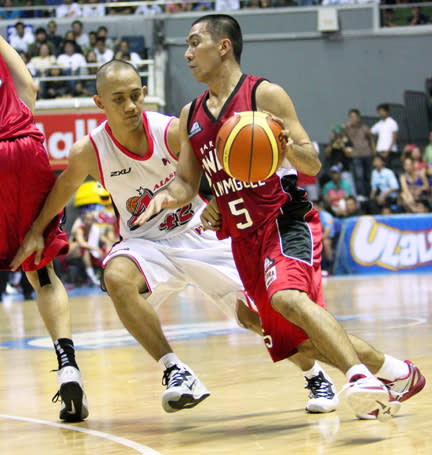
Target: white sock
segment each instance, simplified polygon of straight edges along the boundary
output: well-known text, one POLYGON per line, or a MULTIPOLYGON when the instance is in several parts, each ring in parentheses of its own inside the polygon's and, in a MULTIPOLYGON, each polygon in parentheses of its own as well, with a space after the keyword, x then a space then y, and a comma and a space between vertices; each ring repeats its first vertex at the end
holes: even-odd
POLYGON ((391 381, 401 378, 407 377, 409 373, 409 369, 408 365, 404 362, 389 355, 385 354, 384 357, 384 362, 380 369, 376 374, 377 377, 385 379, 391 381))
POLYGON ((170 368, 174 365, 181 365, 181 362, 177 355, 173 353, 168 353, 159 359, 159 361, 160 365, 166 369, 170 368))
POLYGON ((349 382, 354 376, 356 376, 361 375, 365 377, 372 377, 374 376, 364 364, 356 364, 349 368, 347 372, 346 371, 346 376, 349 382))
POLYGON ((320 365, 316 360, 312 368, 306 371, 303 371, 303 375, 308 379, 310 379, 318 375, 320 371, 324 371, 323 370, 320 365))

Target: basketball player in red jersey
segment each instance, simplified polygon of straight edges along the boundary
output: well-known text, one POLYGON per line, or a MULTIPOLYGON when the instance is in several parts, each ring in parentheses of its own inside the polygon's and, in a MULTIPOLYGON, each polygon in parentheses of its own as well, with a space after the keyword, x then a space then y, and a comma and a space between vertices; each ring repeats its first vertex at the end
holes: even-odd
POLYGON ((218 238, 231 237, 235 262, 246 290, 257 304, 262 325, 265 343, 273 360, 277 361, 288 357, 297 352, 325 361, 339 368, 347 377, 346 398, 358 417, 384 419, 398 411, 400 403, 424 388, 425 380, 416 366, 408 361, 404 362, 379 352, 360 339, 347 335, 335 318, 325 309, 322 291, 320 262, 322 245, 319 217, 301 189, 297 188, 295 175, 281 177, 275 174, 266 181, 253 184, 245 184, 229 177, 216 159, 215 144, 216 135, 222 123, 236 112, 251 110, 266 111, 283 121, 285 135, 294 142, 290 147, 285 147, 285 156, 295 169, 305 174, 314 175, 320 170, 319 160, 308 136, 298 119, 292 101, 282 88, 263 79, 243 74, 240 68, 242 37, 240 26, 235 19, 227 15, 206 15, 194 22, 187 38, 188 47, 185 56, 190 70, 197 81, 207 84, 208 89, 194 101, 183 108, 180 119, 181 151, 176 177, 168 187, 154 196, 150 205, 137 221, 140 225, 164 208, 180 207, 192 199, 197 191, 203 170, 210 181, 222 217, 218 238))
MULTIPOLYGON (((44 137, 35 125, 32 113, 36 98, 36 87, 28 70, 17 52, 0 35, 0 199, 3 203, 0 218, 0 270, 11 270, 9 265, 29 228, 41 209, 45 198, 55 181, 55 176, 50 168, 46 151, 43 145, 44 137)), ((65 234, 59 230, 60 214, 50 222, 44 233, 45 239, 45 247, 40 257, 30 256, 23 262, 22 267, 34 289, 39 310, 54 344, 58 359, 57 377, 60 389, 52 401, 61 400, 60 418, 67 421, 80 421, 88 416, 87 402, 82 386, 81 375, 75 360, 74 346, 72 341, 69 302, 65 289, 55 273, 51 261, 59 254, 68 251, 68 240, 65 234)))

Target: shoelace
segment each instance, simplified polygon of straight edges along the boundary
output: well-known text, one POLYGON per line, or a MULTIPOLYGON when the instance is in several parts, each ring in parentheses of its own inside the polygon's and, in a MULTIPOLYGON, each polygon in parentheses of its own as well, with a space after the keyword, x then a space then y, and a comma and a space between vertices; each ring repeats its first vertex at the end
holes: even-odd
POLYGON ((310 390, 310 398, 327 398, 331 399, 335 396, 331 388, 331 384, 324 376, 322 372, 317 375, 310 379, 306 378, 307 383, 305 388, 310 390))
POLYGON ((57 403, 60 399, 61 401, 60 391, 59 389, 54 396, 52 398, 52 403, 57 403))
POLYGON ((163 374, 162 382, 162 386, 173 387, 180 385, 186 378, 185 377, 185 371, 182 371, 177 365, 173 365, 173 366, 166 369, 163 374))

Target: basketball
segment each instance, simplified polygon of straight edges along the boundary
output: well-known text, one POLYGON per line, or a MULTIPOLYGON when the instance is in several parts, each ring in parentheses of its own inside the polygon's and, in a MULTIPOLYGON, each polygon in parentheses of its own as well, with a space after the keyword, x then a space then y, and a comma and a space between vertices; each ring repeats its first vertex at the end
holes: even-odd
POLYGON ((282 128, 270 115, 256 111, 245 111, 232 115, 222 126, 218 132, 216 139, 216 151, 219 161, 228 175, 242 181, 253 183, 267 179, 275 173, 280 164, 282 156, 282 144, 284 140, 281 134, 282 128))

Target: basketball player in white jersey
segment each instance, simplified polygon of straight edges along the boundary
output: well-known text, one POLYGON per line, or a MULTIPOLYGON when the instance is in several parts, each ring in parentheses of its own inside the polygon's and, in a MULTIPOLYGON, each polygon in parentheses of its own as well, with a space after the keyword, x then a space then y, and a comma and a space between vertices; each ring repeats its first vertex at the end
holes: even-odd
MULTIPOLYGON (((131 229, 136 219, 145 209, 154 194, 169 183, 175 176, 177 156, 179 149, 178 119, 157 113, 143 111, 146 88, 141 86, 140 78, 133 66, 125 62, 114 60, 100 67, 97 74, 97 92, 94 101, 106 114, 107 120, 85 137, 76 142, 70 152, 68 167, 60 176, 13 262, 14 267, 34 251, 38 260, 43 242, 41 235, 49 221, 71 198, 84 179, 89 175, 101 182, 110 193, 117 212, 122 241, 113 247, 104 262, 104 284, 124 325, 135 338, 164 369, 163 380, 167 387, 162 396, 162 406, 167 413, 193 407, 209 395, 208 391, 191 370, 173 352, 163 333, 155 308, 172 293, 177 293, 188 283, 195 285, 231 315, 237 302, 242 325, 260 334, 259 321, 242 301, 248 301, 240 292, 242 285, 234 264, 229 242, 217 240, 213 232, 200 230, 200 216, 206 204, 199 196, 186 206, 174 211, 163 211, 138 229, 131 229)), ((305 408, 311 412, 332 412, 339 403, 333 384, 317 362, 309 359, 293 356, 293 361, 304 370, 311 399, 305 408)))

